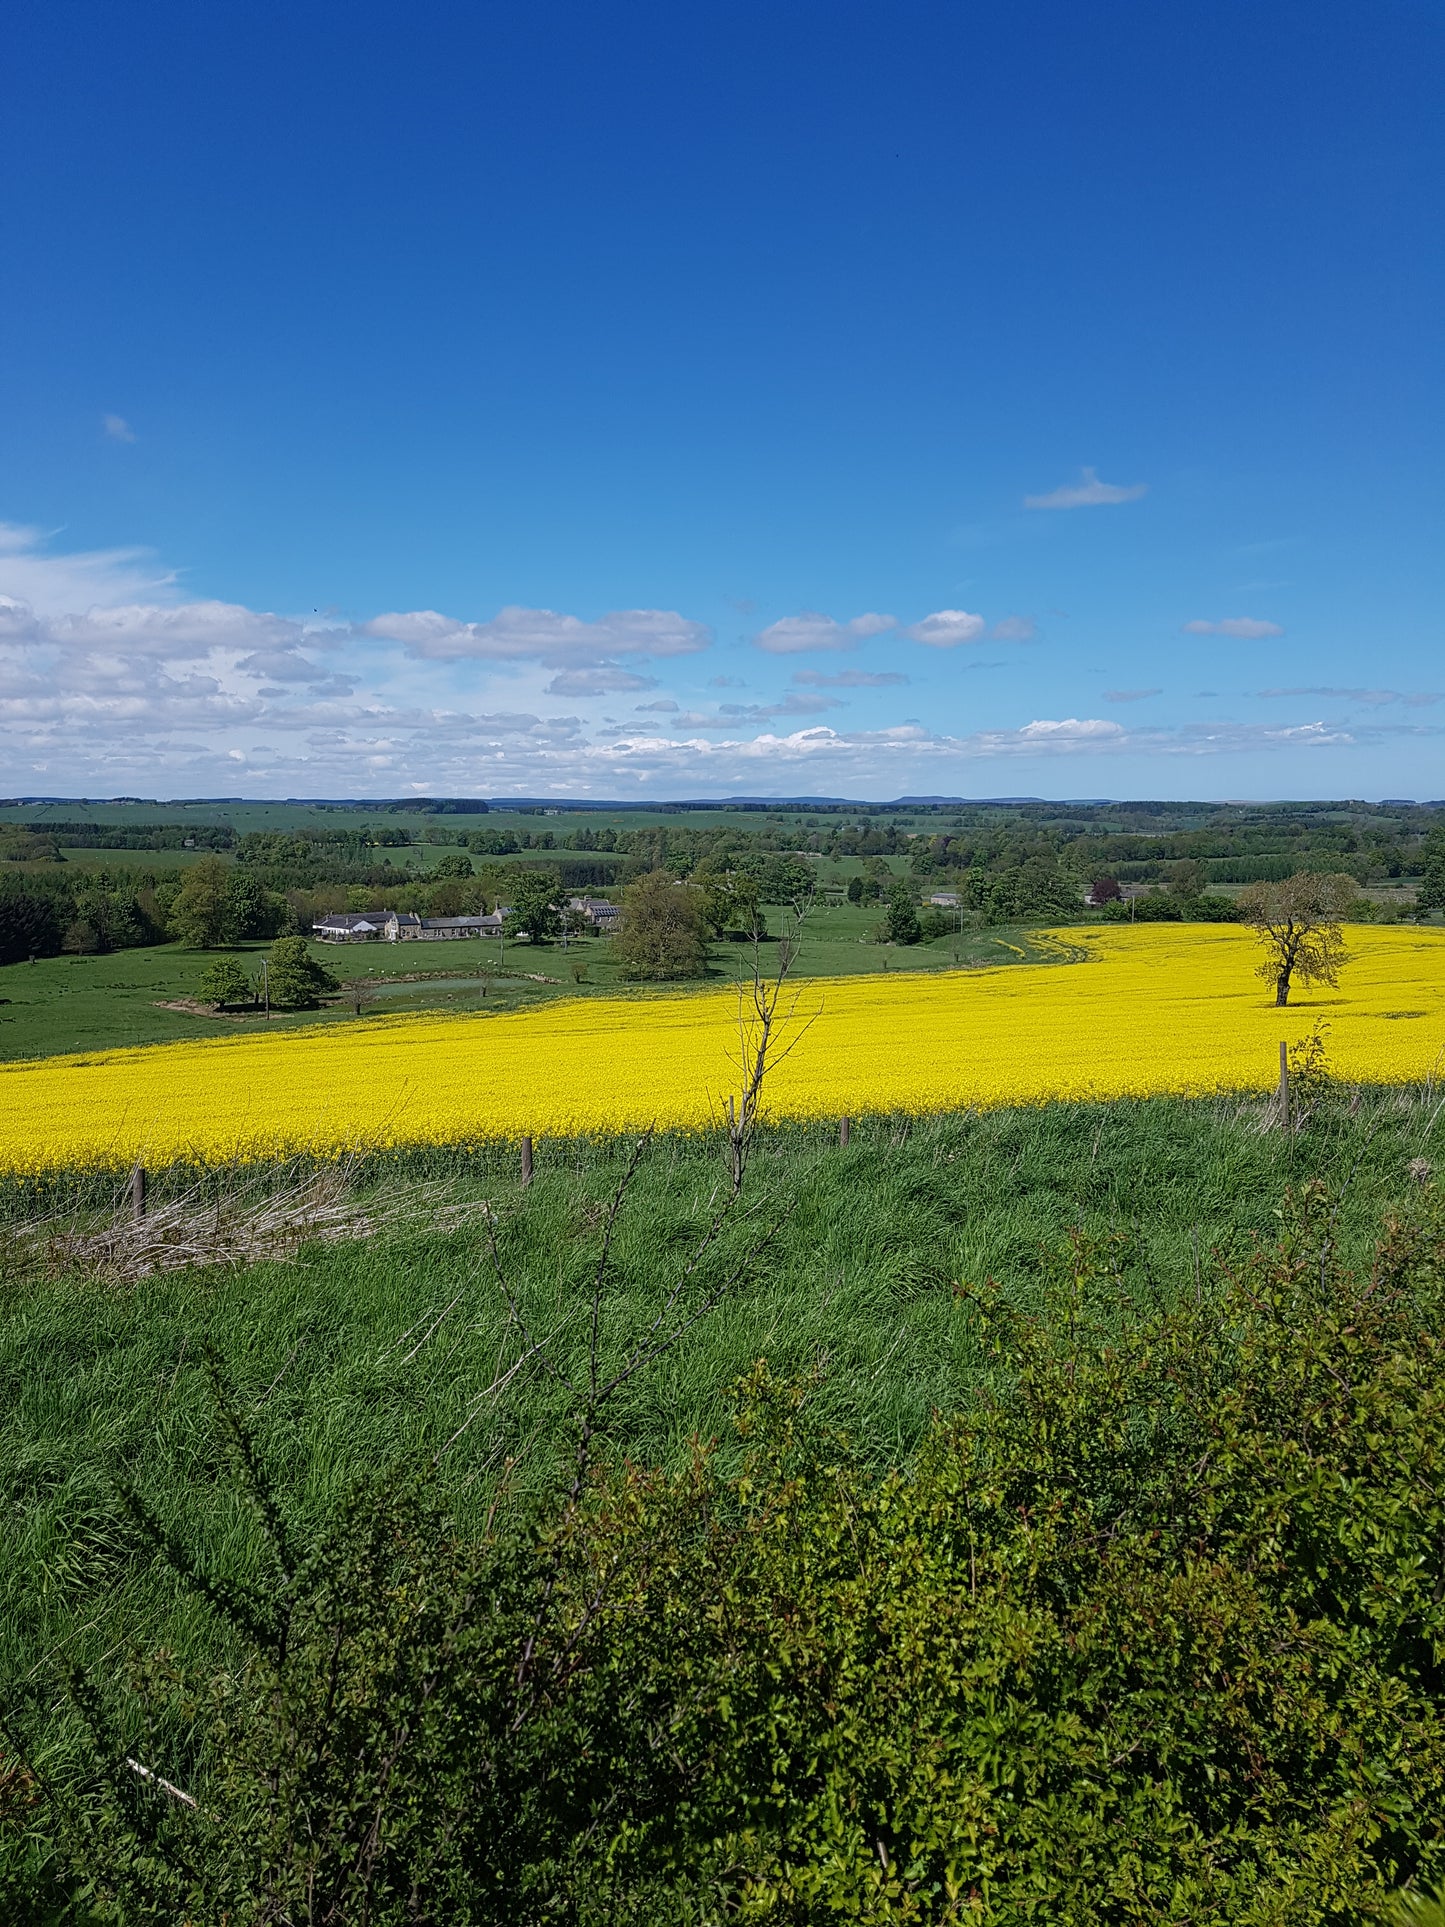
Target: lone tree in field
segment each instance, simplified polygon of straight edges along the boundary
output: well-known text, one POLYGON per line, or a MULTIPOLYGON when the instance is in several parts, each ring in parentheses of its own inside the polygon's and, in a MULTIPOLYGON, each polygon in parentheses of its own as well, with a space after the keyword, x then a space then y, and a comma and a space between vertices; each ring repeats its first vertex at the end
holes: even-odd
POLYGON ((320 994, 339 989, 338 980, 326 967, 311 957, 305 939, 299 936, 277 938, 269 954, 269 995, 272 1003, 293 1008, 312 1008, 317 1004, 320 994))
POLYGON ((242 963, 234 957, 222 957, 209 966, 199 979, 195 990, 198 1000, 218 1008, 254 1001, 253 985, 242 963))
POLYGON ((623 892, 619 933, 615 940, 615 951, 625 979, 660 981, 700 976, 706 969, 705 915, 699 892, 674 880, 667 872, 657 871, 640 878, 623 892))
POLYGON ((1254 884, 1242 892, 1236 902, 1240 919, 1252 926, 1266 953, 1256 973, 1275 988, 1276 1007, 1287 1006, 1292 983, 1337 985, 1339 969, 1348 959, 1341 926, 1357 896, 1356 879, 1346 874, 1322 875, 1301 872, 1281 882, 1254 884))

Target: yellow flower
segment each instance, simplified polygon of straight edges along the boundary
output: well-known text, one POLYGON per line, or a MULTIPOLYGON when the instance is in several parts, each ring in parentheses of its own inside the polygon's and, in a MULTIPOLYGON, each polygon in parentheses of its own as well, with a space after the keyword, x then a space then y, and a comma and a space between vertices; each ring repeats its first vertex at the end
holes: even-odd
MULTIPOLYGON (((216 1161, 369 1148, 716 1124, 737 1078, 739 1000, 730 990, 657 1000, 578 999, 502 1016, 418 1016, 60 1058, 0 1066, 0 1168, 21 1171, 190 1159, 216 1161)), ((1067 1099, 1264 1089, 1276 1078, 1279 1041, 1295 1042, 1326 1017, 1331 1071, 1348 1081, 1403 1082, 1429 1076, 1445 1048, 1445 934, 1423 928, 1359 926, 1350 933, 1351 960, 1337 990, 1308 991, 1280 1012, 1255 978, 1256 947, 1237 926, 1161 924, 1056 933, 1088 948, 1087 961, 1064 965, 804 981, 782 1001, 795 1004, 792 1051, 769 1078, 764 1109, 777 1118, 943 1111, 1067 1099)))

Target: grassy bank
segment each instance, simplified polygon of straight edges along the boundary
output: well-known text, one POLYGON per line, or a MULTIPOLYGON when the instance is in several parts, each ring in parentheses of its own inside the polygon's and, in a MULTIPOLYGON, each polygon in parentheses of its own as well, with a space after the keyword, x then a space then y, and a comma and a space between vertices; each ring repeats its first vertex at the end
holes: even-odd
MULTIPOLYGON (((323 1544, 362 1481, 430 1467, 453 1528, 405 1505, 366 1513, 332 1543, 314 1610, 361 1614, 354 1713, 384 1748, 387 1693, 416 1694, 396 1632, 432 1610, 427 1589, 501 1587, 469 1637, 505 1755, 513 1668, 505 1643, 526 1634, 535 1559, 523 1521, 564 1480, 594 1355, 604 1379, 651 1334, 687 1328, 607 1406, 596 1454, 614 1492, 581 1540, 566 1586, 584 1600, 594 1560, 671 1574, 618 1618, 617 1681, 593 1628, 582 1704, 517 1757, 497 1825, 559 1800, 560 1824, 591 1853, 590 1792, 572 1789, 578 1742, 568 1721, 593 1723, 584 1751, 604 1793, 613 1715, 645 1687, 691 1721, 698 1692, 717 1709, 660 1767, 646 1724, 627 1730, 628 1797, 640 1832, 620 1836, 616 1895, 528 1834, 525 1907, 506 1885, 520 1863, 484 1848, 502 1881, 494 1903, 468 1872, 452 1906, 426 1918, 551 1918, 537 1894, 580 1892, 578 1919, 723 1919, 744 1887, 793 1882, 790 1921, 820 1880, 842 1904, 869 1893, 876 1852, 865 1814, 833 1837, 823 1810, 880 1801, 897 1902, 876 1918, 957 1919, 947 1885, 973 1855, 1013 1896, 1001 1919, 1029 1919, 1030 1855, 1064 1915, 1141 1922, 1148 1883, 1211 1899, 1211 1918, 1317 1920, 1331 1881, 1365 1892, 1417 1864, 1422 1820, 1407 1795, 1439 1736, 1422 1701, 1398 1744, 1379 1711, 1395 1688, 1352 1672, 1351 1592, 1325 1714, 1314 1682, 1321 1633, 1302 1634, 1284 1580, 1255 1569, 1258 1528, 1221 1493, 1220 1531, 1237 1577, 1179 1589, 1159 1563, 1151 1506, 1194 1571, 1199 1449, 1162 1412, 1196 1367, 1215 1424, 1243 1424, 1228 1385, 1237 1377, 1250 1401, 1235 1472, 1261 1519, 1275 1519, 1300 1427, 1276 1428, 1296 1365, 1332 1399, 1368 1318, 1369 1293, 1329 1323, 1384 1223, 1426 1199, 1427 1162, 1441 1137, 1433 1092, 1396 1090, 1328 1096, 1297 1135, 1271 1130, 1262 1103, 1156 1100, 864 1123, 845 1150, 831 1130, 779 1128, 756 1140, 740 1207, 709 1234, 728 1192, 725 1146, 717 1135, 657 1139, 644 1150, 607 1231, 634 1146, 626 1142, 540 1144, 534 1183, 504 1150, 377 1157, 349 1172, 349 1207, 376 1219, 370 1236, 302 1243, 294 1260, 126 1272, 69 1267, 11 1191, 8 1264, 0 1294, 0 1445, 12 1529, 0 1581, 0 1675, 47 1767, 151 1749, 183 1782, 206 1771, 173 1665, 230 1697, 246 1642, 179 1580, 128 1505, 124 1489, 231 1600, 264 1599, 276 1583, 229 1440, 228 1403, 297 1548, 323 1544), (800 1387, 812 1443, 781 1445, 762 1513, 731 1483, 753 1446, 738 1437, 729 1388, 765 1357, 752 1423, 789 1438, 800 1387), (1078 1652, 1077 1711, 1022 1657, 1021 1579, 1040 1558, 1058 1568, 1030 1610, 1059 1616, 1060 1651, 1078 1652), (165 1655, 115 1700, 126 1739, 85 1742, 59 1685, 76 1662, 107 1690, 133 1647, 165 1655), (1208 1645, 1220 1626, 1282 1670, 1287 1726, 1228 1695, 1208 1645), (1378 1793, 1398 1830, 1374 1845, 1334 1811, 1330 1760, 1344 1761, 1340 1811, 1377 1770, 1347 1765, 1367 1739, 1398 1792, 1378 1793), (1130 1839, 1150 1839, 1134 1911, 1110 1912, 1115 1801, 1125 1801, 1130 1839), (977 1759, 977 1792, 895 1777, 939 1745, 977 1759), (1308 1844, 1252 1785, 1260 1746, 1287 1778, 1308 1844), (949 1614, 980 1612, 972 1649, 1002 1670, 955 1679, 949 1614), (1018 1502, 964 1471, 973 1449, 1008 1455, 1018 1502), (1228 1834, 1233 1795, 1193 1772, 1195 1754, 1238 1778, 1249 1825, 1228 1834), (763 1834, 716 1843, 774 1776, 763 1834), (969 1801, 999 1802, 1002 1859, 977 1838, 969 1801), (1051 1722, 1046 1754, 1017 1729, 1019 1691, 1051 1722), (769 1770, 731 1709, 793 1752, 769 1770), (1101 1646, 1091 1605, 1067 1606, 1085 1571, 1100 1610, 1119 1624, 1101 1646), (984 1567, 950 1549, 963 1513, 988 1498, 970 1531, 984 1567), (654 1831, 664 1796, 686 1839, 683 1860, 654 1831), (466 1550, 500 1519, 511 1537, 496 1558, 466 1550), (1138 1563, 1116 1579, 1095 1569, 1100 1545, 1138 1563), (1119 1739, 1080 1719, 1100 1690, 1119 1739), (828 1687, 808 1669, 843 1664, 856 1685, 828 1687), (609 1248, 595 1346, 591 1281, 609 1248), (1249 1911, 1263 1880, 1289 1914, 1249 1911), (1015 1772, 1054 1791, 1019 1805, 1015 1772), (856 1726, 839 1725, 836 1696, 857 1694, 856 1726), (828 1617, 807 1611, 818 1585, 836 1602, 828 1617), (718 1440, 704 1477, 693 1442, 718 1440), (1151 1660, 1132 1684, 1131 1639, 1151 1660), (439 1214, 487 1202, 448 1230, 439 1214)), ((0 1893, 20 1921, 82 1917, 44 1823, 18 1846, 29 1781, 0 1813, 0 1893)), ((1429 1479, 1430 1344, 1382 1328, 1370 1364, 1379 1414, 1405 1424, 1409 1488, 1429 1479)), ((266 1174, 167 1174, 151 1195, 159 1216, 187 1197, 186 1234, 199 1245, 265 1196, 266 1174)), ((246 1713, 255 1746, 331 1748, 335 1722, 305 1698, 246 1713)), ((229 1793, 252 1815, 236 1878, 248 1883, 274 1846, 278 1807, 262 1780, 229 1793)), ((294 1794, 345 1845, 347 1775, 370 1738, 335 1742, 336 1787, 294 1794)), ((1371 1515, 1350 1409, 1331 1419, 1353 1511, 1371 1515)), ((1397 1237, 1398 1267, 1427 1288, 1438 1254, 1397 1237)), ((89 1809, 118 1870, 126 1806, 89 1809)), ((73 1200, 69 1228, 93 1231, 105 1199, 73 1200)), ((296 1168, 271 1174, 272 1201, 296 1194, 296 1168)), ((1386 1571, 1404 1517, 1378 1526, 1386 1571)), ((319 1658, 331 1643, 324 1619, 306 1634, 319 1658)), ((460 1782, 443 1796, 472 1812, 476 1795, 460 1782)))
MULTIPOLYGON (((569 1393, 533 1359, 488 1397, 526 1349, 479 1224, 440 1234, 414 1221, 370 1239, 304 1246, 296 1261, 193 1268, 123 1283, 20 1267, 12 1219, 10 1273, 0 1300, 0 1447, 15 1527, 0 1603, 7 1669, 65 1637, 97 1652, 125 1634, 185 1641, 204 1635, 119 1514, 113 1481, 133 1478, 170 1520, 198 1523, 219 1558, 244 1558, 245 1526, 224 1483, 203 1351, 213 1347, 299 1520, 318 1521, 359 1477, 434 1454, 464 1516, 484 1510, 503 1464, 519 1487, 545 1485, 565 1448, 569 1393)), ((980 1290, 1022 1310, 1036 1303, 1075 1235, 1108 1240, 1123 1292, 1142 1303, 1171 1303, 1211 1270, 1210 1252, 1236 1257, 1273 1230, 1284 1187, 1314 1176, 1345 1190, 1337 1227, 1342 1251, 1361 1258, 1385 1209, 1412 1186, 1405 1167, 1439 1139, 1438 1115, 1421 1095, 1403 1091, 1327 1107, 1298 1139, 1261 1129, 1263 1105, 1158 1100, 857 1126, 847 1151, 824 1129, 784 1129, 761 1138, 748 1183, 753 1202, 699 1276, 716 1279, 770 1233, 720 1304, 657 1369, 639 1376, 608 1420, 612 1451, 675 1465, 693 1434, 726 1434, 725 1388, 760 1355, 782 1374, 816 1374, 818 1407, 881 1464, 906 1458, 934 1411, 969 1400, 983 1368, 972 1306, 980 1290)), ((596 1260, 602 1211, 629 1147, 605 1142, 539 1147, 537 1181, 523 1193, 511 1153, 395 1156, 354 1170, 357 1195, 395 1201, 418 1183, 445 1180, 451 1201, 489 1200, 515 1308, 574 1374, 586 1345, 586 1281, 596 1260)), ((726 1172, 719 1138, 659 1139, 644 1156, 617 1224, 603 1318, 609 1346, 621 1347, 650 1321, 717 1203, 726 1172)), ((212 1172, 194 1202, 201 1231, 234 1179, 212 1172)))

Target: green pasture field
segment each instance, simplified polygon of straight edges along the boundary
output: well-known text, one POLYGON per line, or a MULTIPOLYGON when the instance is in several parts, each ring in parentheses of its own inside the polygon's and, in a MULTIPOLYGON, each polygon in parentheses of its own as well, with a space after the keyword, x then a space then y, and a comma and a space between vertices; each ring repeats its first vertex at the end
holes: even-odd
MULTIPOLYGON (((165 1006, 193 999, 201 976, 218 955, 171 944, 83 957, 58 957, 0 967, 0 1061, 172 1041, 198 1036, 330 1022, 365 1022, 369 1016, 431 1009, 503 1012, 565 996, 688 994, 693 989, 731 982, 752 968, 751 945, 718 942, 711 947, 708 978, 693 984, 646 986, 623 983, 610 938, 585 938, 545 946, 469 939, 442 943, 311 944, 311 952, 342 981, 342 993, 313 1011, 221 1015, 165 1006), (367 998, 359 1019, 346 993, 357 983, 367 998)), ((894 947, 871 940, 878 912, 845 907, 817 909, 809 919, 793 970, 798 978, 980 967, 1061 959, 1017 929, 967 933, 925 945, 894 947)), ((235 953, 255 976, 267 944, 239 945, 235 953)), ((776 943, 762 951, 764 969, 776 968, 776 943)), ((783 920, 775 911, 770 918, 776 934, 783 920)))
MULTIPOLYGON (((118 874, 152 872, 158 875, 186 868, 210 858, 231 866, 236 860, 229 851, 170 849, 151 850, 66 846, 61 860, 68 871, 74 868, 118 874)), ((367 851, 367 861, 419 876, 436 867, 451 851, 445 846, 426 844, 402 848, 379 846, 367 851)), ((54 872, 56 865, 6 860, 0 867, 24 875, 39 871, 54 872)), ((474 862, 516 862, 516 857, 474 858, 474 862)), ((522 852, 522 856, 534 859, 551 853, 522 852)), ((397 883, 408 881, 406 874, 398 874, 397 883)))
POLYGON ((230 824, 239 831, 291 829, 306 824, 334 821, 336 814, 304 806, 242 802, 61 802, 32 805, 8 805, 0 808, 0 823, 18 823, 41 829, 56 822, 93 823, 110 827, 161 823, 196 825, 230 824))
MULTIPOLYGON (((176 849, 149 850, 67 847, 61 857, 65 872, 72 883, 78 880, 72 872, 81 871, 107 873, 114 876, 130 873, 152 872, 158 875, 188 868, 209 858, 230 865, 234 860, 228 852, 176 849)), ((9 865, 23 873, 43 868, 54 872, 55 865, 15 864, 9 865)))
MULTIPOLYGON (((166 1005, 194 998, 200 977, 219 954, 234 954, 257 976, 267 943, 242 944, 230 953, 193 951, 176 944, 127 950, 100 956, 50 958, 0 967, 0 1060, 168 1042, 201 1036, 356 1019, 351 1004, 333 1000, 319 1010, 216 1016, 204 1010, 170 1009, 166 1005)), ((522 946, 508 946, 504 967, 496 966, 497 945, 465 941, 439 947, 375 945, 347 949, 317 944, 310 948, 345 981, 373 978, 397 985, 366 1008, 381 1011, 428 1008, 508 1009, 560 994, 562 985, 533 983, 525 973, 546 960, 522 946), (395 981, 414 971, 432 976, 407 990, 395 981)))
MULTIPOLYGON (((0 1292, 0 1447, 10 1524, 0 1575, 0 1678, 22 1676, 47 1652, 96 1661, 132 1638, 195 1652, 217 1636, 125 1520, 115 1482, 129 1479, 214 1570, 252 1571, 256 1537, 228 1471, 204 1356, 212 1348, 298 1528, 315 1526, 359 1480, 434 1462, 450 1504, 475 1525, 503 1475, 518 1494, 546 1487, 568 1449, 569 1392, 526 1352, 516 1314, 548 1341, 571 1378, 585 1366, 588 1283, 597 1262, 603 1219, 632 1142, 538 1144, 536 1181, 524 1192, 511 1154, 433 1151, 380 1159, 350 1174, 356 1196, 393 1207, 430 1182, 450 1201, 489 1200, 512 1304, 501 1289, 482 1228, 429 1231, 426 1208, 409 1227, 346 1243, 304 1245, 293 1262, 200 1266, 124 1282, 24 1261, 15 1215, 41 1208, 33 1194, 0 1188, 10 1260, 0 1292)), ((760 1356, 779 1374, 811 1378, 817 1407, 879 1465, 906 1461, 935 1410, 958 1410, 989 1375, 976 1304, 1032 1309, 1067 1268, 1071 1239, 1102 1240, 1123 1312, 1214 1289, 1221 1265, 1274 1233, 1285 1186, 1321 1177, 1339 1200, 1335 1231, 1350 1262, 1365 1263, 1383 1212, 1410 1189, 1409 1160, 1440 1155, 1439 1099, 1401 1091, 1330 1101, 1298 1138, 1267 1129, 1262 1103, 1162 1099, 856 1124, 847 1150, 823 1127, 788 1127, 758 1138, 742 1212, 697 1275, 703 1290, 736 1270, 738 1280, 667 1358, 631 1383, 610 1416, 605 1452, 678 1465, 695 1435, 729 1442, 726 1389, 760 1356)), ((652 1321, 726 1190, 725 1146, 717 1135, 656 1139, 645 1152, 617 1220, 600 1327, 609 1358, 652 1321)), ((197 1236, 236 1201, 238 1176, 157 1178, 151 1203, 189 1192, 197 1236)))
MULTIPOLYGON (((481 816, 427 814, 252 801, 105 803, 64 801, 56 803, 0 806, 0 823, 21 823, 38 827, 61 821, 116 825, 148 823, 231 824, 240 832, 323 828, 409 825, 419 832, 431 824, 464 831, 492 824, 565 834, 578 828, 623 830, 686 823, 695 827, 774 828, 781 824, 829 823, 837 818, 807 810, 683 810, 679 809, 514 811, 501 807, 481 816)), ((901 810, 877 819, 902 825, 914 823, 916 813, 901 810)), ((917 817, 918 823, 935 823, 937 819, 917 817)))

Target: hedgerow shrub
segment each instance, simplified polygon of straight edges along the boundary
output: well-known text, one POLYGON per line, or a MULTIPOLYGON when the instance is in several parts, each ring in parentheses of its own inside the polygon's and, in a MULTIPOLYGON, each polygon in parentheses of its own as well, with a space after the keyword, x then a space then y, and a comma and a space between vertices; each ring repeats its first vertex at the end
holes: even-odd
POLYGON ((1444 1210, 1429 1186, 1385 1230, 1368 1273, 1346 1272, 1333 1251, 1334 1200, 1313 1183, 1288 1198, 1276 1239, 1231 1268, 1207 1267, 1196 1297, 1174 1309, 1125 1302, 1122 1240, 1073 1238, 1036 1315, 1011 1313, 991 1283, 958 1282, 991 1346, 990 1390, 962 1412, 939 1416, 915 1460, 877 1477, 810 1414, 809 1382, 778 1383, 761 1362, 736 1390, 746 1463, 731 1477, 703 1442, 681 1473, 612 1465, 526 1519, 500 1498, 487 1533, 462 1537, 424 1480, 368 1490, 312 1548, 294 1547, 242 1422, 219 1395, 271 1566, 265 1582, 218 1581, 131 1505, 219 1619, 225 1660, 196 1677, 159 1652, 137 1656, 123 1681, 71 1680, 85 1746, 62 1753, 52 1705, 11 1743, 30 1752, 45 1825, 70 1858, 76 1907, 124 1922, 679 1922, 1323 1923, 1384 1917, 1392 1888, 1436 1881, 1445 1865, 1445 1607, 1444 1210))

